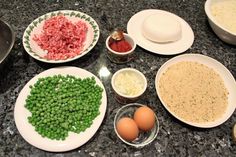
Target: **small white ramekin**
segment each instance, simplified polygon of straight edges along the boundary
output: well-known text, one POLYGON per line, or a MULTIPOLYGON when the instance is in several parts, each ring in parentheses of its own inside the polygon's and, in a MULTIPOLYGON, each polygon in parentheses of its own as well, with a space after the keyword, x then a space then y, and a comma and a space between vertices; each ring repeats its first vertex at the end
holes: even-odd
MULTIPOLYGON (((147 81, 145 76, 144 75, 144 74, 137 70, 133 68, 124 68, 119 70, 112 76, 111 83, 112 87, 115 92, 115 97, 118 102, 122 104, 130 103, 134 102, 140 98, 144 93, 147 87, 147 81), (130 96, 131 95, 125 95, 123 94, 116 88, 115 83, 117 75, 119 75, 121 73, 126 72, 130 72, 128 71, 135 73, 136 73, 139 78, 143 83, 144 84, 143 88, 138 94, 130 96)), ((138 80, 133 80, 136 81, 138 80)))
POLYGON ((133 58, 132 56, 136 47, 136 44, 132 38, 132 37, 125 33, 124 32, 124 37, 127 42, 131 45, 132 49, 130 51, 124 52, 117 52, 111 49, 109 45, 111 41, 111 36, 108 36, 107 40, 106 38, 106 46, 108 50, 107 54, 109 59, 113 62, 116 63, 125 63, 129 61, 133 58))

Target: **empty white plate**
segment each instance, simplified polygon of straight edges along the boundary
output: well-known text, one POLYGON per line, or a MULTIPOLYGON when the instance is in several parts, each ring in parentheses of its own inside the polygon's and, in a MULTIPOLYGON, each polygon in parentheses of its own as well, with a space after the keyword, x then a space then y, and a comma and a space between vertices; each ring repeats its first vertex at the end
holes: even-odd
POLYGON ((127 31, 128 33, 135 41, 139 46, 149 51, 157 54, 168 55, 172 55, 182 53, 189 49, 193 43, 194 39, 194 34, 191 28, 187 22, 178 16, 172 13, 166 11, 153 9, 147 9, 149 10, 144 10, 139 12, 132 16, 128 23, 127 27, 127 31), (181 23, 182 32, 182 36, 180 40, 174 42, 164 43, 163 44, 159 43, 153 42, 145 38, 142 33, 142 26, 143 22, 147 17, 157 13, 166 14, 170 15, 181 23))

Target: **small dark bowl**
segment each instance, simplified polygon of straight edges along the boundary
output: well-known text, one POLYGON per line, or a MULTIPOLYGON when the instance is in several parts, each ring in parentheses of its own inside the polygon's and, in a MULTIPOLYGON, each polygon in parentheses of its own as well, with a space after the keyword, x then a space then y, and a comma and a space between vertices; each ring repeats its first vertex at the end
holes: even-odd
POLYGON ((2 64, 5 59, 6 59, 10 52, 14 44, 15 40, 15 34, 12 28, 9 24, 4 21, 0 19, 0 65, 2 64))

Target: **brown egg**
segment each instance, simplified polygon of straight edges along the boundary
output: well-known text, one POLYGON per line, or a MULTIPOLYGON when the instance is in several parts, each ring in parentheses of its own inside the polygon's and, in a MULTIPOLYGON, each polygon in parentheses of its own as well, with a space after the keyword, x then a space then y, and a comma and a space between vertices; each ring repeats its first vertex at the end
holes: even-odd
POLYGON ((144 107, 140 107, 135 111, 134 116, 134 120, 136 123, 139 129, 144 130, 142 131, 147 131, 151 130, 154 126, 155 122, 155 112, 154 114, 153 110, 146 106, 142 106, 144 107))
POLYGON ((123 117, 125 118, 122 118, 117 122, 116 127, 118 133, 123 139, 128 141, 132 141, 138 137, 139 131, 137 125, 133 119, 127 117, 123 117))

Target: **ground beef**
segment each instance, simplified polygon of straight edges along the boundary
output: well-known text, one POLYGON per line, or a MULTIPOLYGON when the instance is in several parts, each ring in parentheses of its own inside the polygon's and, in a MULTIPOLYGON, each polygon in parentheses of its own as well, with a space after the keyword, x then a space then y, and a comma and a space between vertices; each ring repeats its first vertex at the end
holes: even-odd
POLYGON ((64 60, 68 58, 72 58, 78 55, 82 52, 84 45, 88 28, 88 27, 85 22, 81 21, 79 21, 75 23, 73 23, 66 18, 66 17, 62 15, 58 15, 58 16, 53 17, 45 21, 42 32, 39 34, 34 36, 33 39, 42 49, 47 51, 47 54, 43 57, 50 60, 64 60))

